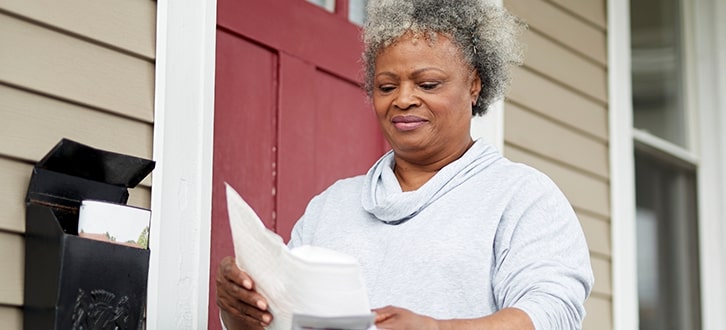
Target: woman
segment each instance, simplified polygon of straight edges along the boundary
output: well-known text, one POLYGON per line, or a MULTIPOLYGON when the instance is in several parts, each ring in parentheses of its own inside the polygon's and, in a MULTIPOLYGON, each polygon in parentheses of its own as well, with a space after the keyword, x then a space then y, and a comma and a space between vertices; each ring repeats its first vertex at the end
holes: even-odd
MULTIPOLYGON (((583 303, 594 284, 588 251, 580 225, 567 200, 548 177, 529 167, 510 162, 483 141, 473 141, 470 135, 471 115, 482 115, 493 100, 501 97, 508 81, 507 65, 519 61, 515 39, 522 26, 505 11, 485 5, 479 0, 454 1, 442 0, 392 1, 370 1, 364 34, 366 75, 366 87, 385 137, 392 148, 365 175, 338 181, 313 199, 293 230, 290 247, 308 244, 327 247, 356 257, 361 263, 372 306, 388 306, 376 309, 376 327, 390 329, 579 329, 585 313, 583 303)), ((271 319, 266 300, 254 290, 254 280, 235 266, 232 258, 225 258, 218 268, 217 299, 227 328, 253 328, 268 325, 271 319)))

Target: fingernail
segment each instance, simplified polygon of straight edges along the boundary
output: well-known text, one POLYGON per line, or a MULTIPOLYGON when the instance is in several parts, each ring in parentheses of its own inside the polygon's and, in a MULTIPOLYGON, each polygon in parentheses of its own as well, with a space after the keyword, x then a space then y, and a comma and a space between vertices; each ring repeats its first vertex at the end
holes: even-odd
POLYGON ((267 308, 267 307, 266 303, 261 300, 258 300, 257 302, 257 306, 262 310, 266 310, 267 308))
POLYGON ((270 321, 270 316, 266 314, 264 315, 263 315, 262 319, 264 323, 269 323, 270 321))
POLYGON ((244 280, 243 282, 243 286, 248 290, 250 290, 252 286, 252 285, 251 281, 247 280, 244 280))

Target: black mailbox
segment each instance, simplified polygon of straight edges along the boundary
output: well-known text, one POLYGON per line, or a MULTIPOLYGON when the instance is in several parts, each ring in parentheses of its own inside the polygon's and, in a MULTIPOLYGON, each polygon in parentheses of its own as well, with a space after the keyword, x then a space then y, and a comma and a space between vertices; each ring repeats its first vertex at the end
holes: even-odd
POLYGON ((26 198, 25 274, 24 297, 24 329, 138 329, 142 327, 145 310, 149 261, 149 250, 78 237, 78 213, 82 200, 94 200, 126 205, 129 189, 134 187, 154 169, 153 161, 93 148, 64 138, 34 167, 26 198))

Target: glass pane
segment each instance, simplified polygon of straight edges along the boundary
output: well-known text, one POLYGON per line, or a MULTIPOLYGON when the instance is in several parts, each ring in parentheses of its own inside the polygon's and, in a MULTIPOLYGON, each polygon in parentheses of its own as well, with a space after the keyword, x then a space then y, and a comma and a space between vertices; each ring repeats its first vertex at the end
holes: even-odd
POLYGON ((631 30, 633 113, 634 126, 682 147, 688 148, 686 120, 685 122, 683 95, 684 89, 682 55, 680 8, 680 0, 630 0, 631 17, 631 30))
POLYGON ((334 12, 335 10, 335 0, 307 0, 307 1, 325 9, 330 12, 334 12))
POLYGON ((368 0, 349 0, 349 20, 353 23, 357 25, 361 26, 365 23, 366 19, 366 12, 365 10, 368 0))
POLYGON ((662 160, 636 151, 636 201, 638 286, 640 329, 700 329, 700 304, 697 223, 696 184, 694 171, 668 165, 662 160))

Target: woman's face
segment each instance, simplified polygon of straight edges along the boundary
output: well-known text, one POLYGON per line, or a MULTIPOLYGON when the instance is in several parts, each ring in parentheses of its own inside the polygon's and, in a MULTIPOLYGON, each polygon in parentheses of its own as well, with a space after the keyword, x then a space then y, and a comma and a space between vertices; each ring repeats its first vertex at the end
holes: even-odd
POLYGON ((410 33, 404 35, 396 42, 382 50, 376 58, 372 99, 377 118, 386 138, 397 156, 421 160, 432 157, 445 156, 449 153, 459 152, 471 143, 470 128, 472 105, 476 100, 481 87, 479 77, 471 66, 466 64, 456 45, 447 36, 439 35, 433 40, 413 37, 410 33))

